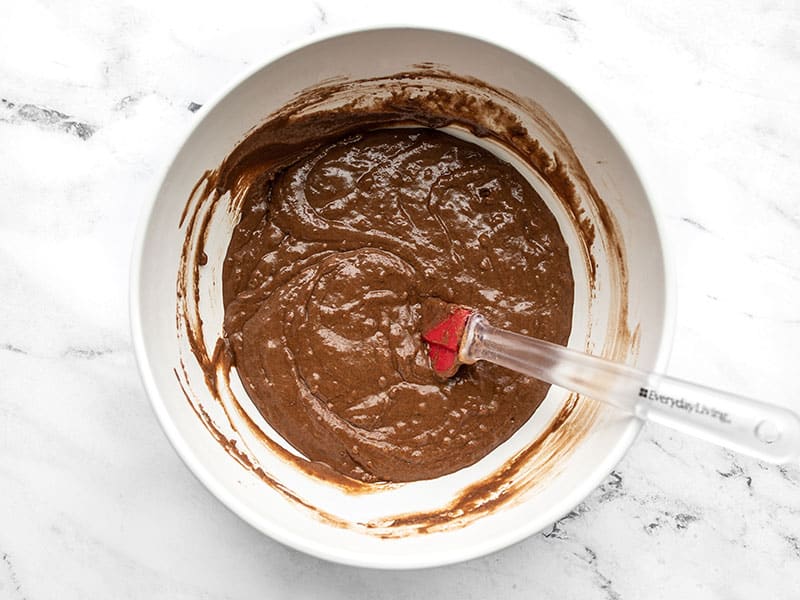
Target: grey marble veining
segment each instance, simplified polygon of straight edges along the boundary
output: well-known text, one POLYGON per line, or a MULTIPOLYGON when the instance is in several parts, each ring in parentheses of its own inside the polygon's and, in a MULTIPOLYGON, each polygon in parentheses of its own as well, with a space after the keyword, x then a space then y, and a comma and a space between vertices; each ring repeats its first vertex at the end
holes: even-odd
POLYGON ((245 67, 312 34, 361 25, 402 23, 453 28, 486 37, 527 54, 574 85, 613 126, 634 155, 661 214, 678 285, 677 321, 670 374, 800 407, 800 301, 800 5, 792 1, 740 3, 678 0, 656 3, 567 1, 467 3, 406 1, 401 12, 379 3, 319 1, 274 4, 237 0, 223 4, 83 0, 70 3, 23 2, 4 6, 0 32, 0 281, 4 309, 0 318, 0 598, 382 598, 795 598, 800 597, 800 466, 770 466, 650 425, 603 484, 569 514, 539 534, 494 555, 450 567, 414 572, 367 571, 329 564, 290 550, 262 536, 222 507, 189 473, 162 435, 138 380, 127 329, 128 264, 136 220, 161 168, 204 104, 245 67))

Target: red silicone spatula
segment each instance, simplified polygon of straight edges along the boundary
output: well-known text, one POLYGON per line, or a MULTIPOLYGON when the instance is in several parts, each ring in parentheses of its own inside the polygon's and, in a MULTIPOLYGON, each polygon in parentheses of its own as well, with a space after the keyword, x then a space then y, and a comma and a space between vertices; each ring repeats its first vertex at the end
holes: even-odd
POLYGON ((461 364, 472 364, 479 360, 485 360, 612 405, 642 419, 653 421, 694 436, 770 462, 783 463, 799 460, 800 456, 800 418, 793 412, 784 408, 666 376, 641 370, 541 340, 495 328, 481 315, 467 308, 452 306, 448 315, 424 332, 423 338, 428 344, 432 367, 442 377, 453 377, 461 364))

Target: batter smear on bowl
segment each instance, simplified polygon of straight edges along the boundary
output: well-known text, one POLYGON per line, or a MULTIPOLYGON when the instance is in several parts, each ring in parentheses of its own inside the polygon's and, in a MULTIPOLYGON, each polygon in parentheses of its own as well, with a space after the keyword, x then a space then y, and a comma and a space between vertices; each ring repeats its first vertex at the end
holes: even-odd
POLYGON ((483 148, 430 128, 394 128, 362 131, 310 145, 287 161, 268 160, 248 190, 225 258, 223 274, 224 335, 247 393, 269 424, 308 459, 323 462, 344 475, 364 481, 410 481, 437 477, 473 464, 511 436, 528 419, 546 395, 549 385, 484 362, 462 368, 454 378, 443 382, 434 375, 420 334, 441 304, 452 302, 475 308, 499 326, 565 345, 570 334, 574 286, 567 248, 556 221, 541 198, 519 172, 483 148))

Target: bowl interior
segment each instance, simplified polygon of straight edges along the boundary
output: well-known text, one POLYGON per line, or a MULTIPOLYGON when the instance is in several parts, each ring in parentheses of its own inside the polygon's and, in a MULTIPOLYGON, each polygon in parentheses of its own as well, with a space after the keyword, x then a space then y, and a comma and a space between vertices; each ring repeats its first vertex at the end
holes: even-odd
MULTIPOLYGON (((537 439, 571 398, 567 391, 552 388, 541 408, 512 438, 474 466, 438 479, 356 494, 318 481, 279 456, 245 427, 236 427, 228 411, 214 402, 176 327, 176 282, 186 230, 180 219, 194 187, 206 169, 215 168, 250 130, 304 89, 333 78, 356 79, 385 76, 432 63, 449 72, 481 80, 539 104, 563 130, 589 181, 613 217, 620 243, 617 247, 599 235, 591 250, 598 266, 594 282, 578 239, 580 232, 546 182, 505 147, 471 137, 520 169, 549 204, 570 247, 576 290, 571 345, 651 369, 659 365, 668 315, 666 277, 660 237, 648 198, 630 161, 607 127, 577 95, 547 72, 511 52, 473 38, 438 31, 411 29, 382 29, 345 34, 299 48, 253 72, 211 104, 170 165, 142 228, 134 261, 132 307, 134 341, 144 381, 162 425, 183 459, 212 492, 252 525, 280 541, 323 558, 358 565, 391 568, 427 566, 463 560, 498 549, 543 528, 573 508, 608 474, 640 429, 637 420, 582 398, 572 433, 579 443, 546 449, 519 474, 531 480, 522 494, 473 520, 453 513, 450 526, 401 530, 392 528, 392 515, 437 511, 471 484, 496 472, 537 439), (212 434, 198 412, 198 406, 248 457, 237 461, 212 434), (622 271, 611 267, 616 247, 621 249, 622 271), (270 484, 252 468, 254 464, 269 475, 270 484), (287 488, 301 503, 278 490, 287 488), (384 523, 371 530, 364 523, 384 523)), ((200 279, 199 300, 205 338, 212 347, 222 328, 221 267, 236 215, 220 203, 213 214, 204 247, 209 259, 200 279)), ((274 439, 289 449, 259 416, 234 378, 231 386, 246 414, 274 439)), ((586 215, 599 223, 604 217, 587 206, 586 215)), ((450 129, 455 136, 470 137, 464 130, 450 129)))

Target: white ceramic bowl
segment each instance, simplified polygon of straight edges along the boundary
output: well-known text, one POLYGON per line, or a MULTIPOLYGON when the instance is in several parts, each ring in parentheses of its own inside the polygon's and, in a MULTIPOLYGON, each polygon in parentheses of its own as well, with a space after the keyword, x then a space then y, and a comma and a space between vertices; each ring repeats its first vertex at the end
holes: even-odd
MULTIPOLYGON (((490 43, 443 31, 400 28, 351 32, 299 47, 246 74, 206 107, 192 132, 177 151, 141 223, 132 267, 131 310, 133 340, 144 384, 164 430, 186 464, 222 502, 256 528, 275 539, 313 555, 347 564, 387 568, 407 568, 438 565, 469 559, 501 548, 541 530, 568 512, 601 483, 629 447, 641 426, 639 421, 583 398, 556 434, 543 434, 568 400, 569 393, 554 388, 532 418, 512 438, 474 466, 438 479, 354 494, 310 476, 228 419, 212 397, 176 323, 176 284, 186 225, 178 226, 187 200, 206 169, 214 169, 246 133, 300 91, 332 78, 356 79, 391 75, 428 62, 455 74, 476 78, 539 104, 561 128, 596 191, 613 217, 620 239, 620 263, 614 263, 614 249, 595 206, 582 207, 599 232, 591 250, 597 262, 597 280, 592 286, 573 223, 551 191, 534 174, 526 173, 556 214, 570 248, 576 284, 573 330, 569 345, 649 368, 663 368, 671 331, 670 291, 659 229, 650 202, 631 161, 608 128, 579 96, 555 77, 528 60, 490 43), (507 501, 479 503, 465 509, 443 509, 473 483, 492 476, 516 459, 518 467, 497 494, 513 490, 507 501), (395 514, 427 512, 446 516, 437 526, 423 528, 397 524, 395 514), (212 429, 198 417, 204 410, 220 435, 236 443, 239 460, 212 435, 212 429)), ((200 311, 207 343, 211 347, 221 331, 221 264, 237 214, 224 211, 215 215, 205 250, 209 257, 199 284, 200 311)), ((275 437, 239 389, 238 402, 263 430, 275 437)), ((525 166, 502 149, 487 146, 525 171, 525 166)))

